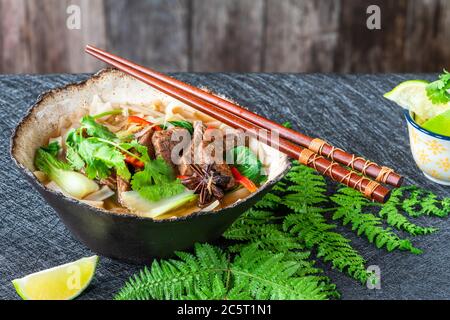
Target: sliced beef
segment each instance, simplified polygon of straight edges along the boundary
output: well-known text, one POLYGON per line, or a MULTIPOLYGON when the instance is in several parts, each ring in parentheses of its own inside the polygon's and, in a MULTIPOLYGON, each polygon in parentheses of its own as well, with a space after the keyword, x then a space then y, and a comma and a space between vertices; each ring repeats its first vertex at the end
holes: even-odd
MULTIPOLYGON (((172 128, 172 129, 161 131, 157 131, 153 134, 152 139, 152 144, 153 144, 156 156, 161 156, 167 163, 171 165, 177 175, 179 173, 178 168, 176 164, 172 160, 172 150, 181 142, 175 138, 178 137, 190 135, 189 134, 188 130, 181 128, 172 128), (176 133, 176 137, 172 136, 176 133)), ((176 156, 181 156, 179 155, 173 155, 176 156)))
POLYGON ((194 131, 192 137, 191 144, 188 152, 184 154, 180 160, 180 164, 178 168, 180 175, 186 176, 190 176, 193 174, 192 170, 189 166, 189 164, 199 164, 203 162, 199 157, 201 157, 203 153, 202 151, 203 143, 203 137, 205 129, 204 125, 200 121, 196 121, 193 123, 194 131))
POLYGON ((130 184, 119 176, 117 178, 117 194, 118 202, 123 206, 125 206, 122 199, 122 193, 125 192, 130 191, 131 189, 130 184))
POLYGON ((209 164, 213 164, 213 169, 215 170, 224 176, 229 177, 229 181, 225 189, 226 190, 232 189, 236 184, 230 168, 223 159, 223 149, 221 145, 219 148, 221 150, 216 150, 217 148, 216 142, 210 137, 205 137, 205 126, 200 122, 194 122, 194 132, 190 148, 190 152, 188 155, 184 155, 181 160, 182 164, 178 167, 181 175, 191 176, 193 173, 188 164, 191 163, 197 164, 202 166, 206 166, 209 164))
POLYGON ((155 150, 152 142, 152 138, 154 134, 154 130, 152 129, 143 129, 146 131, 141 133, 143 134, 138 138, 139 145, 140 144, 146 147, 147 147, 149 157, 151 158, 149 159, 154 159, 155 157, 155 150))

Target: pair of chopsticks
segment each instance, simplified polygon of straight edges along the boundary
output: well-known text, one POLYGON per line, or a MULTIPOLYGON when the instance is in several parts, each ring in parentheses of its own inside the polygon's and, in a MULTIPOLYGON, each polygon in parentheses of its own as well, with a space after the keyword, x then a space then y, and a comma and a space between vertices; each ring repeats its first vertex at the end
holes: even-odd
POLYGON ((274 122, 245 109, 229 101, 158 72, 136 64, 125 59, 91 46, 86 46, 86 52, 147 84, 160 91, 232 127, 244 130, 260 141, 270 145, 291 157, 338 182, 342 183, 363 193, 367 198, 383 203, 389 198, 390 190, 381 184, 388 184, 398 188, 402 182, 402 177, 387 167, 382 167, 371 161, 356 156, 334 147, 322 140, 309 137, 291 129, 286 128, 274 122), (270 140, 270 131, 276 131, 281 138, 270 140), (359 171, 359 174, 353 171, 348 169, 359 171))

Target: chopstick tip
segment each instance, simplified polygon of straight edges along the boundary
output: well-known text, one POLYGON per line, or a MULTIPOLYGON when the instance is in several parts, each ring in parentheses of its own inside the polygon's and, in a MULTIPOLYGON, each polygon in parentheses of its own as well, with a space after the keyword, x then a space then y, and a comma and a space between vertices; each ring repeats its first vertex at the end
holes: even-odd
POLYGON ((89 44, 88 43, 85 47, 85 51, 87 52, 92 51, 96 49, 95 47, 89 44))

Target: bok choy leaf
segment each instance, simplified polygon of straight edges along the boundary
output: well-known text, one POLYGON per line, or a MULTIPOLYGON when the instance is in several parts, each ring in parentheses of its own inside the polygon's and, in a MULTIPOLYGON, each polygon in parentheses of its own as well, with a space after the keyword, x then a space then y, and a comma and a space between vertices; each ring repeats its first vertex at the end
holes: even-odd
POLYGON ((89 179, 82 174, 71 170, 70 164, 58 160, 56 156, 59 150, 59 145, 52 142, 49 146, 41 148, 36 152, 35 161, 35 165, 39 170, 43 172, 62 189, 70 195, 78 199, 82 199, 88 195, 99 190, 99 186, 93 181, 89 179))

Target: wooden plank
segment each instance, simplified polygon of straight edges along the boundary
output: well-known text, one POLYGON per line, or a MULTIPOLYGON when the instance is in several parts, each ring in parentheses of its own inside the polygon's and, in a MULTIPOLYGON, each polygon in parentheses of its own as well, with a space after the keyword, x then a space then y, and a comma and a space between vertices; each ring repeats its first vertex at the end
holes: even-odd
POLYGON ((106 23, 108 31, 108 49, 118 54, 140 63, 162 71, 187 71, 189 62, 189 2, 181 0, 161 0, 145 1, 123 0, 109 0, 105 2, 106 14, 106 23))
POLYGON ((31 72, 35 71, 34 67, 31 63, 30 51, 23 44, 29 38, 28 31, 26 27, 26 4, 24 0, 0 0, 1 5, 0 18, 0 24, 2 32, 0 47, 2 54, 2 59, 0 62, 0 73, 18 73, 31 72))
POLYGON ((66 32, 66 16, 65 12, 66 8, 64 1, 54 0, 48 0, 46 1, 26 1, 26 28, 25 30, 28 41, 22 44, 30 51, 31 64, 35 72, 39 73, 52 72, 63 72, 67 70, 66 57, 66 44, 64 40, 64 36, 66 32))
POLYGON ((391 1, 375 0, 342 0, 341 8, 340 25, 338 44, 336 53, 334 70, 338 72, 400 72, 409 69, 404 58, 404 39, 408 36, 405 34, 407 3, 412 1, 402 0, 391 1), (368 16, 366 11, 369 5, 376 5, 380 7, 381 11, 381 30, 369 30, 366 24, 368 16))
POLYGON ((90 43, 105 46, 104 37, 104 25, 102 13, 103 7, 103 0, 51 0, 39 1, 17 0, 0 0, 2 8, 1 14, 2 40, 0 46, 3 53, 2 62, 0 68, 3 73, 47 73, 70 72, 91 72, 97 70, 102 64, 86 55, 84 51, 85 44, 90 43), (81 16, 82 22, 80 30, 69 30, 66 23, 68 18, 67 9, 68 5, 79 5, 81 9, 81 16))
POLYGON ((211 72, 220 71, 249 72, 260 71, 262 62, 264 14, 264 0, 210 0, 206 1, 200 0, 193 0, 192 25, 192 71, 207 71, 211 72))
POLYGON ((286 1, 268 0, 267 9, 266 46, 263 70, 269 72, 328 72, 333 71, 333 59, 337 43, 337 33, 339 22, 340 2, 325 0, 312 1, 306 0, 290 0, 286 1))
POLYGON ((93 72, 104 65, 83 52, 84 45, 90 43, 163 71, 227 71, 246 72, 250 71, 287 72, 423 72, 438 71, 444 67, 449 68, 450 48, 447 44, 450 37, 450 4, 449 0, 397 1, 367 0, 226 0, 149 0, 145 1, 125 0, 0 0, 0 73, 47 72, 93 72), (374 4, 381 7, 382 30, 368 30, 366 26, 366 8, 374 4), (67 15, 66 10, 69 5, 78 5, 81 9, 82 26, 80 30, 69 30, 66 26, 67 15))
MULTIPOLYGON (((78 5, 81 9, 81 30, 70 30, 64 27, 64 33, 63 38, 65 42, 67 54, 66 61, 68 71, 76 73, 87 72, 94 72, 105 66, 105 64, 90 56, 84 53, 84 47, 89 44, 102 48, 106 48, 107 44, 106 33, 104 0, 64 0, 66 4, 65 7, 72 5, 78 5)), ((66 12, 66 18, 68 17, 66 12)))
MULTIPOLYGON (((0 74, 3 68, 3 44, 4 32, 0 32, 0 74)), ((0 1, 0 30, 4 30, 3 27, 3 22, 2 24, 3 18, 2 20, 3 16, 2 13, 4 9, 3 7, 3 3, 4 2, 0 1)))
POLYGON ((405 54, 409 71, 426 72, 436 72, 440 71, 445 67, 450 70, 450 1, 446 0, 428 0, 424 1, 408 1, 407 24, 405 54))

